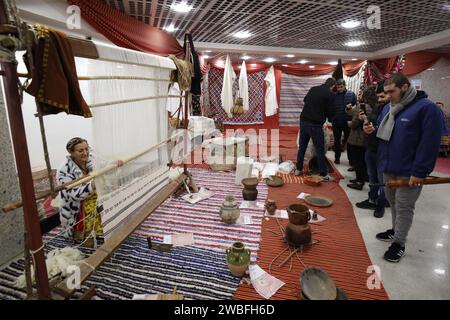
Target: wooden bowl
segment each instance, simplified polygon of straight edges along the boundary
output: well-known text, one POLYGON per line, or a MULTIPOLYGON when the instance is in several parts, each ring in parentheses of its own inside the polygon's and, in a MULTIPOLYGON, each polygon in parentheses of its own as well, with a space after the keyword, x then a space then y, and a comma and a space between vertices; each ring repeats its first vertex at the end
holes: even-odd
POLYGON ((321 177, 316 175, 311 175, 313 176, 307 176, 303 178, 304 183, 307 185, 316 187, 321 185, 322 178, 321 177))

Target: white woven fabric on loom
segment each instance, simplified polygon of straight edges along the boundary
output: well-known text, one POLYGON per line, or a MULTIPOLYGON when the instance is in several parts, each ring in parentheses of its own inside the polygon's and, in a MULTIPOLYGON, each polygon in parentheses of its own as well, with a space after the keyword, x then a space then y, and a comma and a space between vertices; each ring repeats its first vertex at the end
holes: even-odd
MULTIPOLYGON (((154 146, 168 138, 168 118, 166 109, 170 71, 176 68, 170 59, 158 56, 99 44, 98 51, 101 59, 85 61, 87 72, 90 77, 107 76, 113 79, 91 80, 82 86, 83 94, 90 105, 114 102, 118 103, 92 108, 93 115, 92 126, 95 153, 102 162, 95 163, 95 171, 101 170, 105 165, 105 160, 110 164, 131 158, 154 146), (154 80, 117 79, 117 76, 133 78, 142 77, 154 80), (144 99, 140 101, 125 102, 132 99, 144 99)), ((99 195, 98 203, 103 209, 102 214, 105 236, 109 235, 168 183, 168 160, 167 146, 164 145, 129 162, 117 170, 96 179, 97 191, 99 195)))

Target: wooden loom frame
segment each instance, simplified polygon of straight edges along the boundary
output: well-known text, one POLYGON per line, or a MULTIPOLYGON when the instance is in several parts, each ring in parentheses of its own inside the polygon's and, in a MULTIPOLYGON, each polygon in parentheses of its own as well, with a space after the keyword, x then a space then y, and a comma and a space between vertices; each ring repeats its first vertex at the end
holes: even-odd
MULTIPOLYGON (((36 283, 38 299, 68 299, 76 290, 68 288, 63 280, 52 289, 48 278, 44 252, 42 248, 43 244, 38 213, 25 131, 22 112, 20 95, 18 86, 19 80, 16 63, 1 62, 3 78, 4 76, 5 101, 7 105, 9 123, 12 134, 12 141, 20 186, 24 216, 24 224, 27 246, 34 254, 36 277, 36 283)), ((82 284, 104 262, 108 259, 111 255, 145 220, 152 212, 184 184, 189 175, 186 163, 184 163, 184 172, 176 179, 163 188, 155 198, 147 202, 142 209, 128 220, 127 224, 120 226, 111 237, 89 257, 85 261, 80 267, 80 279, 82 284)), ((91 41, 69 37, 74 56, 98 60, 99 56, 95 44, 91 41)), ((14 0, 0 0, 0 29, 3 33, 16 36, 20 34, 18 25, 11 25, 7 13, 12 14, 7 10, 16 6, 14 0)), ((184 116, 186 130, 188 126, 188 107, 190 92, 185 93, 185 111, 184 116)), ((189 62, 189 42, 186 46, 186 58, 189 62)), ((15 21, 20 21, 15 11, 13 11, 15 21)), ((92 291, 89 296, 93 295, 92 291)))

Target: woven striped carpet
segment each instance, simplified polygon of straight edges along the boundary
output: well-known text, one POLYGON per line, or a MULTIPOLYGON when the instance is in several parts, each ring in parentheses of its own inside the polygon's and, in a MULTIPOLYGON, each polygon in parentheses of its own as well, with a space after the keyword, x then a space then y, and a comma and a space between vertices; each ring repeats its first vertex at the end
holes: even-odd
POLYGON ((300 114, 303 108, 304 103, 303 100, 310 88, 322 84, 325 80, 327 76, 315 77, 301 77, 289 75, 283 73, 282 77, 280 97, 279 126, 298 126, 299 122, 300 114))
MULTIPOLYGON (((92 286, 96 287, 96 298, 109 300, 132 299, 134 294, 146 294, 171 293, 177 285, 177 293, 185 295, 186 299, 204 300, 209 299, 231 299, 241 279, 232 275, 228 270, 225 253, 217 251, 194 247, 174 247, 171 252, 163 253, 148 249, 147 239, 133 235, 124 242, 108 261, 103 264, 82 286, 74 296, 75 299, 92 286)), ((16 278, 23 273, 23 258, 0 271, 0 300, 14 300, 26 298, 25 291, 16 289, 13 284, 16 278)), ((70 245, 64 240, 60 239, 53 243, 48 249, 70 245)), ((93 250, 83 249, 84 253, 88 254, 93 250)))
MULTIPOLYGON (((305 203, 295 197, 301 192, 324 195, 334 200, 334 204, 328 208, 316 208, 319 214, 327 218, 325 222, 311 225, 314 240, 320 240, 320 243, 298 255, 305 265, 310 267, 314 266, 325 270, 332 278, 338 287, 344 289, 350 299, 360 299, 364 300, 379 299, 389 299, 383 285, 378 289, 369 289, 367 285, 369 278, 374 273, 368 273, 368 269, 372 264, 354 215, 352 205, 344 191, 337 183, 325 183, 318 187, 314 187, 298 184, 285 184, 282 188, 269 188, 269 198, 276 201, 278 208, 284 209, 289 205, 295 203, 305 203)), ((293 266, 291 272, 289 262, 281 268, 277 266, 289 255, 286 251, 273 265, 271 274, 286 283, 271 299, 275 300, 294 299, 301 299, 299 279, 304 267, 296 257, 293 261, 293 266)), ((274 258, 285 249, 285 245, 281 237, 274 234, 273 232, 281 233, 276 218, 269 218, 269 220, 264 219, 262 229, 262 239, 258 256, 258 263, 264 270, 269 271, 269 265, 274 258)), ((252 286, 242 283, 234 296, 235 299, 263 299, 252 286)), ((278 219, 283 226, 287 225, 287 219, 278 219)), ((383 243, 380 243, 380 252, 383 252, 383 243)))
MULTIPOLYGON (((209 170, 192 168, 190 170, 198 186, 206 188, 214 192, 214 196, 193 205, 180 198, 172 198, 161 205, 141 226, 135 234, 160 239, 167 235, 175 233, 194 233, 195 246, 222 251, 230 247, 232 243, 239 241, 243 242, 247 248, 252 251, 252 258, 256 259, 260 239, 262 219, 265 209, 241 209, 241 215, 247 214, 251 216, 255 224, 249 225, 227 225, 220 220, 219 211, 226 195, 234 195, 238 205, 243 201, 242 194, 242 187, 234 184, 235 172, 216 172, 209 170)), ((259 183, 258 188, 258 200, 264 203, 267 198, 268 188, 264 183, 259 183)))
MULTIPOLYGON (((173 287, 177 285, 177 292, 184 295, 188 299, 232 299, 241 279, 230 274, 227 265, 225 251, 234 241, 242 241, 252 252, 252 259, 256 260, 260 240, 262 217, 265 209, 241 209, 241 214, 245 213, 251 215, 255 224, 251 225, 227 225, 221 222, 218 211, 226 194, 234 195, 239 204, 242 200, 242 187, 234 185, 234 173, 217 172, 195 168, 189 169, 199 187, 205 187, 215 192, 214 197, 192 205, 179 198, 168 199, 151 215, 135 233, 126 240, 107 262, 102 265, 89 279, 75 297, 79 296, 82 292, 95 285, 97 289, 97 299, 130 299, 136 294, 172 293, 173 287), (163 236, 180 232, 194 232, 195 246, 175 247, 170 253, 161 253, 148 249, 147 236, 151 236, 153 242, 160 243, 163 236)), ((14 280, 23 273, 23 259, 11 264, 0 272, 0 299, 25 299, 25 292, 13 287, 14 280)), ((58 238, 45 248, 49 251, 56 247, 60 248, 74 245, 63 238, 58 238)), ((265 202, 269 188, 262 182, 258 187, 260 201, 265 202)), ((83 253, 90 254, 90 249, 83 249, 83 253)), ((48 236, 58 233, 57 228, 48 236)))

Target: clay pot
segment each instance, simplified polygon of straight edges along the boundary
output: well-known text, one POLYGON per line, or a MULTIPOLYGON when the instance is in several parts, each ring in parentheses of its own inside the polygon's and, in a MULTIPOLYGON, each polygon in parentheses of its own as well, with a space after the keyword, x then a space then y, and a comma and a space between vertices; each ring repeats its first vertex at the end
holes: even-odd
POLYGON ((277 208, 277 206, 274 200, 268 199, 265 205, 266 210, 269 215, 273 215, 275 212, 277 208))
POLYGON ((258 193, 257 186, 259 182, 260 181, 256 178, 252 177, 253 178, 246 178, 242 180, 242 184, 244 185, 243 194, 243 199, 247 201, 255 201, 257 198, 258 193))
POLYGON ((244 276, 250 262, 250 254, 251 254, 250 250, 246 249, 242 242, 235 242, 231 248, 226 249, 228 267, 231 273, 236 276, 240 277, 244 276))
POLYGON ((222 219, 223 222, 229 224, 233 224, 236 222, 240 215, 240 210, 238 206, 234 201, 234 196, 229 195, 225 197, 225 200, 220 209, 220 215, 222 219))
POLYGON ((309 224, 300 225, 296 225, 291 223, 288 223, 285 233, 285 238, 289 245, 297 247, 302 245, 311 243, 312 236, 311 229, 309 224))
POLYGON ((290 205, 287 209, 289 220, 289 222, 295 225, 306 225, 311 218, 311 215, 308 207, 305 206, 300 204, 292 204, 294 205, 290 205))

